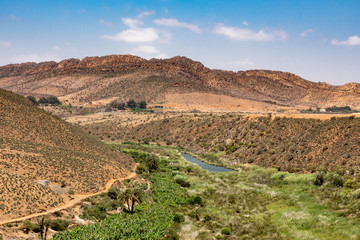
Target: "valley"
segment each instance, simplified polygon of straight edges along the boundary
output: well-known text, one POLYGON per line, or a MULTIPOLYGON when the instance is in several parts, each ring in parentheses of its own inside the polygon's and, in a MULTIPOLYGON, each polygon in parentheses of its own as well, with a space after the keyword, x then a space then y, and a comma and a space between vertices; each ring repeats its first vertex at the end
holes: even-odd
POLYGON ((200 63, 184 57, 161 60, 156 59, 148 60, 129 55, 112 55, 101 57, 92 57, 81 60, 71 59, 60 62, 30 63, 0 67, 0 87, 8 90, 0 90, 0 239, 241 239, 329 239, 359 239, 360 135, 360 116, 358 112, 360 99, 358 83, 336 86, 323 83, 313 83, 293 74, 275 71, 259 70, 233 72, 209 69, 200 63), (194 156, 215 170, 215 166, 229 168, 229 172, 209 172, 185 160, 183 156, 194 156), (40 97, 55 97, 60 103, 39 103, 40 97), (123 109, 118 111, 113 103, 123 103, 123 109), (135 107, 128 107, 129 99, 134 99, 135 107), (138 107, 141 100, 146 107, 138 107))

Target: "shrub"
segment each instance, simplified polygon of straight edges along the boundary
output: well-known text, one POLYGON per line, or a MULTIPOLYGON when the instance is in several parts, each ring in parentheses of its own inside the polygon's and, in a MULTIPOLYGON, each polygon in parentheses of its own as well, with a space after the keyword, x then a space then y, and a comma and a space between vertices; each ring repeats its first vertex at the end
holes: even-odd
POLYGON ((190 205, 194 205, 197 204, 202 205, 203 201, 201 197, 198 195, 193 196, 195 195, 191 196, 190 196, 188 200, 188 201, 190 205))
POLYGON ((49 227, 50 225, 50 228, 56 231, 65 231, 67 228, 69 224, 69 222, 65 220, 61 219, 56 219, 54 220, 50 220, 49 227))
POLYGON ((316 173, 316 177, 314 183, 314 185, 320 186, 323 185, 325 178, 325 172, 321 171, 317 171, 316 173))
POLYGON ((145 163, 149 170, 149 172, 153 172, 154 170, 158 170, 159 166, 159 161, 157 157, 152 155, 153 156, 148 156, 144 159, 145 163))
POLYGON ((331 172, 327 174, 326 175, 326 180, 328 180, 332 185, 340 187, 344 185, 344 181, 342 177, 338 174, 335 172, 331 172))
POLYGON ((147 105, 148 104, 144 101, 140 101, 137 105, 138 105, 138 108, 142 109, 146 109, 147 105))
POLYGON ((119 110, 125 110, 125 105, 126 107, 125 103, 121 102, 117 102, 116 99, 114 102, 113 100, 110 104, 110 107, 115 108, 119 110))
POLYGON ((127 107, 132 108, 130 109, 136 108, 137 104, 133 99, 129 100, 127 103, 127 107))
POLYGON ((354 191, 352 193, 353 198, 358 199, 360 199, 360 188, 358 189, 357 189, 354 191))
POLYGON ((106 216, 105 209, 104 207, 99 205, 96 205, 92 207, 86 206, 85 207, 83 213, 81 217, 83 218, 95 220, 101 220, 105 218, 106 216))
POLYGON ((221 234, 226 235, 230 235, 231 233, 231 229, 227 227, 224 227, 223 229, 222 227, 221 234))
POLYGON ((38 105, 38 103, 36 99, 34 98, 36 97, 31 96, 27 96, 27 99, 34 103, 36 105, 38 105))
POLYGON ((27 230, 28 231, 30 230, 34 232, 40 232, 41 229, 39 225, 35 223, 33 223, 29 220, 24 220, 22 224, 23 224, 23 229, 27 230))
POLYGON ((349 179, 345 181, 344 186, 350 188, 352 188, 353 187, 355 182, 353 181, 355 180, 349 179))
POLYGON ((184 222, 184 215, 177 213, 176 213, 173 218, 173 221, 179 223, 184 222))
POLYGON ((61 103, 58 98, 54 96, 51 96, 47 98, 47 103, 54 105, 60 105, 61 103))
POLYGON ((186 177, 180 175, 176 175, 175 178, 174 177, 176 183, 183 187, 190 187, 190 183, 188 182, 186 177))
POLYGON ((146 167, 142 164, 141 164, 137 166, 136 171, 137 174, 141 174, 147 171, 146 167))

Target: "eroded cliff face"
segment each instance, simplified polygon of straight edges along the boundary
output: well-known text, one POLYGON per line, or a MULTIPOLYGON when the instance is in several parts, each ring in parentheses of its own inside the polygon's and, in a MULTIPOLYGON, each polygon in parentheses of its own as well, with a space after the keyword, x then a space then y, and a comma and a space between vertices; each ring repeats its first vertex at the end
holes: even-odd
MULTIPOLYGON (((291 107, 302 106, 317 106, 324 107, 332 105, 350 105, 354 107, 360 106, 360 83, 349 83, 342 86, 335 86, 325 83, 308 81, 292 73, 266 70, 255 70, 235 72, 209 69, 201 63, 185 57, 175 57, 168 59, 154 59, 148 60, 130 55, 111 55, 99 57, 87 57, 81 60, 77 59, 67 59, 57 63, 53 62, 13 64, 0 67, 0 88, 7 89, 23 95, 55 95, 59 97, 69 98, 69 94, 75 95, 79 101, 89 101, 89 95, 98 96, 97 92, 104 90, 101 96, 91 98, 91 100, 100 100, 104 98, 137 98, 131 95, 133 91, 127 88, 150 88, 157 85, 162 92, 159 96, 144 96, 155 103, 164 101, 165 94, 185 94, 189 92, 204 92, 214 94, 230 96, 235 98, 291 107), (117 91, 108 91, 109 88, 119 89, 117 91), (122 89, 117 85, 123 85, 122 89)), ((146 94, 156 94, 155 90, 150 92, 145 89, 146 94)))

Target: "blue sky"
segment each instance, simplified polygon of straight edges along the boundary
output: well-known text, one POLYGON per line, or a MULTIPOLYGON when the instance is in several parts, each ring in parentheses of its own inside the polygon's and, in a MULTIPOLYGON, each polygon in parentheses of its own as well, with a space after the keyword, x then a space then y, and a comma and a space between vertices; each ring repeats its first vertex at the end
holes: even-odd
POLYGON ((208 1, 149 0, 137 1, 115 0, 89 0, 85 1, 65 0, 33 0, 29 1, 11 0, 0 0, 0 65, 32 61, 36 62, 53 60, 58 61, 68 58, 83 58, 87 56, 99 56, 113 54, 131 54, 147 58, 167 58, 179 55, 200 61, 207 67, 229 70, 268 69, 295 73, 306 79, 316 82, 320 81, 338 85, 350 82, 360 82, 360 0, 248 0, 208 1))

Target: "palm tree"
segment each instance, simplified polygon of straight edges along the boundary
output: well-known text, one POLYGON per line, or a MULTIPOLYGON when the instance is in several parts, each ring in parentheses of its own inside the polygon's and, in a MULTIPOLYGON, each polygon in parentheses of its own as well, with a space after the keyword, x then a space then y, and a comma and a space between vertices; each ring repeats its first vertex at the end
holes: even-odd
POLYGON ((129 182, 127 185, 127 188, 123 192, 122 196, 124 200, 127 204, 127 211, 131 214, 133 214, 134 210, 135 203, 140 203, 143 201, 144 195, 144 190, 141 186, 137 181, 133 182, 129 182))

